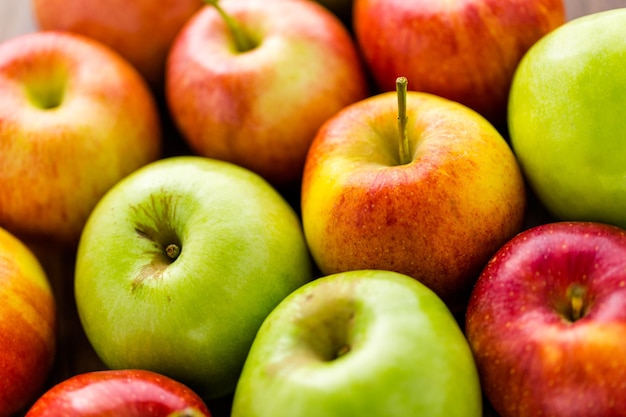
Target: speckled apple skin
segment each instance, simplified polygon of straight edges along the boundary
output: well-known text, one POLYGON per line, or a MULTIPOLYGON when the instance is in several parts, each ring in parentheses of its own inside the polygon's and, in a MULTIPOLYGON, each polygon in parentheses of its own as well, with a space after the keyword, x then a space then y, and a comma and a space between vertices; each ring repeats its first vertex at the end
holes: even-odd
POLYGON ((604 416, 613 417, 626 416, 626 276, 626 231, 606 224, 582 222, 558 222, 537 226, 522 233, 502 247, 489 263, 479 279, 471 297, 466 316, 466 332, 479 369, 483 390, 501 417, 553 416, 560 417, 604 416), (575 283, 586 288, 583 317, 575 321, 568 319, 568 287, 575 283))
POLYGON ((412 159, 408 164, 398 164, 397 93, 384 93, 348 107, 326 123, 320 130, 309 151, 302 182, 302 217, 306 238, 316 263, 325 275, 356 269, 385 269, 410 275, 430 287, 454 309, 462 311, 470 290, 481 270, 496 250, 522 228, 526 203, 525 185, 515 158, 502 136, 482 117, 465 106, 428 94, 409 91, 407 98, 408 130, 412 159))

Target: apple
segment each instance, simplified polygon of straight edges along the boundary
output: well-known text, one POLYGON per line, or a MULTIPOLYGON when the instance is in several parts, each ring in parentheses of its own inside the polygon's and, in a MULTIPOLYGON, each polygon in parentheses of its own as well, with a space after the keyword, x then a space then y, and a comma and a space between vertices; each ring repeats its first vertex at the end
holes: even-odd
POLYGON ((136 369, 126 369, 122 370, 104 370, 81 373, 59 382, 39 397, 26 414, 26 417, 106 417, 110 416, 125 417, 167 417, 176 412, 184 412, 179 416, 198 417, 210 417, 211 414, 203 400, 191 389, 178 381, 151 371, 136 369))
POLYGON ((163 87, 166 57, 172 42, 180 29, 193 14, 203 6, 202 0, 166 0, 157 2, 150 0, 136 0, 132 1, 116 0, 99 1, 95 0, 31 0, 34 20, 39 30, 60 30, 74 32, 98 40, 115 50, 131 63, 145 78, 154 90, 160 92, 163 87))
POLYGON ((316 2, 304 0, 285 1, 223 0, 210 2, 213 6, 204 8, 188 21, 173 43, 166 69, 166 98, 173 120, 194 153, 235 163, 256 172, 282 191, 299 184, 306 153, 317 130, 324 121, 344 106, 367 96, 369 89, 356 47, 349 33, 336 16, 316 2))
POLYGON ((79 35, 60 32, 36 32, 15 37, 0 44, 0 163, 0 225, 22 239, 41 238, 72 246, 76 245, 86 218, 101 196, 120 179, 139 167, 158 158, 161 151, 161 130, 158 110, 153 96, 136 70, 118 55, 98 42, 79 35))
POLYGON ((558 220, 596 221, 626 227, 626 178, 624 174, 626 155, 623 151, 626 141, 626 121, 622 115, 626 104, 626 74, 624 70, 624 57, 626 53, 626 8, 599 12, 572 20, 536 43, 523 58, 513 80, 509 108, 509 127, 512 146, 530 186, 546 209, 558 220))
POLYGON ((483 266, 499 247, 522 229, 525 215, 526 197, 524 181, 514 156, 506 141, 486 119, 466 106, 428 93, 409 91, 404 77, 399 77, 398 92, 381 93, 346 107, 323 125, 314 140, 307 156, 302 183, 301 202, 302 220, 306 238, 313 257, 321 272, 326 275, 356 269, 386 269, 410 275, 434 290, 456 313, 463 310, 472 287, 483 266))
POLYGON ((139 368, 161 373, 187 384, 204 398, 211 399, 231 393, 255 334, 267 314, 290 292, 312 279, 313 269, 299 219, 294 210, 278 192, 256 173, 228 162, 197 156, 177 156, 162 159, 139 169, 122 180, 105 195, 89 217, 78 246, 75 276, 75 296, 79 317, 89 341, 106 366, 113 369, 139 368))
POLYGON ((415 279, 402 274, 380 270, 356 270, 322 277, 299 288, 287 297, 271 312, 263 323, 254 341, 236 389, 233 401, 232 417, 277 417, 284 416, 313 417, 375 416, 482 417, 482 396, 476 367, 468 344, 454 317, 437 295, 415 279))
POLYGON ((624 385, 626 365, 626 247, 626 231, 613 225, 591 222, 568 222, 564 221, 539 225, 526 230, 507 242, 494 256, 481 275, 472 293, 466 316, 466 334, 475 356, 484 392, 500 417, 527 416, 622 416, 626 407, 626 389, 624 385))
POLYGON ((43 387, 53 364, 56 348, 56 304, 48 277, 31 250, 20 239, 0 227, 0 314, 0 417, 11 417, 35 398, 43 387))
POLYGON ((459 0, 443 1, 421 0, 355 0, 353 23, 356 40, 378 89, 384 91, 393 90, 395 77, 404 76, 410 79, 414 90, 432 93, 461 103, 479 112, 501 131, 506 128, 506 111, 509 88, 515 69, 523 55, 538 39, 565 22, 564 0, 459 0))

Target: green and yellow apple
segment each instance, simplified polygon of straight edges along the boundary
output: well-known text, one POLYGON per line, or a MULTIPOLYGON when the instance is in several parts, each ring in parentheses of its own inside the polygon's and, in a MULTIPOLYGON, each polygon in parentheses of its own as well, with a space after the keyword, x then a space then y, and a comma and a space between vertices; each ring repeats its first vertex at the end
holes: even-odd
POLYGON ((336 16, 315 1, 299 0, 287 1, 223 0, 198 12, 183 28, 174 42, 168 60, 166 75, 166 96, 171 115, 183 136, 195 153, 232 162, 257 172, 271 183, 283 189, 299 185, 306 152, 317 130, 324 121, 346 105, 366 97, 369 92, 367 81, 352 37, 336 16))
POLYGON ((50 388, 30 407, 25 417, 177 417, 212 417, 204 401, 191 389, 178 381, 154 372, 138 369, 124 369, 122 370, 104 370, 79 373, 61 381, 50 388))
POLYGON ((312 278, 313 269, 299 219, 294 210, 278 192, 256 173, 227 162, 196 156, 180 156, 162 159, 139 169, 121 181, 106 194, 89 217, 78 247, 75 276, 75 294, 79 317, 89 340, 102 361, 110 368, 141 368, 165 374, 189 386, 205 398, 215 398, 232 392, 252 340, 265 316, 288 294, 312 278))
POLYGON ((624 68, 626 53, 626 8, 604 11, 574 19, 537 42, 523 58, 516 72, 511 89, 509 108, 509 129, 512 146, 530 186, 546 209, 559 220, 583 220, 604 222, 626 227, 626 122, 623 112, 626 107, 626 72, 624 68))
POLYGON ((626 231, 613 225, 589 222, 555 222, 532 227, 515 236, 497 252, 482 273, 471 296, 466 315, 466 335, 474 353, 483 391, 500 417, 545 416, 561 417, 626 416, 626 305, 626 231))
POLYGON ((324 275, 356 269, 386 269, 410 275, 434 290, 455 312, 460 312, 480 271, 496 250, 523 227, 526 203, 525 185, 515 158, 506 141, 486 119, 464 105, 431 94, 399 89, 398 93, 382 93, 346 107, 323 125, 312 144, 307 157, 302 184, 301 210, 305 234, 312 255, 324 275), (403 129, 398 126, 399 113, 405 122, 403 129))
POLYGON ((97 202, 111 186, 137 168, 158 158, 161 151, 161 129, 158 110, 155 101, 143 79, 131 65, 116 53, 98 42, 76 34, 43 31, 18 36, 0 44, 0 174, 0 225, 23 239, 44 238, 75 246, 87 217, 97 202))
POLYGON ((155 91, 160 92, 163 87, 166 57, 172 42, 180 29, 203 4, 202 0, 135 0, 131 1, 121 0, 30 0, 35 21, 39 30, 55 30, 70 31, 98 40, 115 50, 133 65, 144 77, 155 91))
POLYGON ((480 113, 500 130, 506 129, 506 111, 509 88, 515 69, 526 50, 544 35, 565 22, 564 0, 449 0, 445 1, 423 0, 355 0, 353 24, 356 39, 378 88, 384 91, 393 90, 395 77, 404 76, 410 79, 414 90, 432 93, 464 104, 480 113))
POLYGON ((482 396, 476 367, 468 344, 454 317, 437 295, 412 277, 388 271, 376 270, 355 270, 319 278, 299 288, 281 302, 265 320, 254 341, 236 389, 233 401, 232 417, 276 417, 283 416, 318 417, 373 416, 400 417, 412 416, 433 417, 482 417, 482 396))
POLYGON ((43 388, 52 367, 56 349, 56 304, 48 278, 40 263, 31 250, 19 239, 0 227, 0 301, 0 376, 0 417, 14 416, 37 397, 43 388))

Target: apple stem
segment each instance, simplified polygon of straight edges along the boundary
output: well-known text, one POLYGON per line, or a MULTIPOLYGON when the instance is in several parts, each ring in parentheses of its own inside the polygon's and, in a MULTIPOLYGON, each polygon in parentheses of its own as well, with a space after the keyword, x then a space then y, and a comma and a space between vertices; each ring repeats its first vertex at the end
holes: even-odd
POLYGON ((336 358, 337 358, 341 357, 350 352, 351 348, 350 346, 346 344, 347 345, 343 345, 337 350, 336 354, 336 358))
POLYGON ((398 122, 399 144, 399 156, 401 165, 408 164, 411 160, 409 153, 409 144, 407 130, 407 125, 408 119, 406 109, 408 81, 406 77, 398 77, 396 80, 396 86, 398 105, 398 122))
POLYGON ((172 243, 172 244, 167 245, 165 249, 165 252, 169 259, 176 260, 180 253, 180 247, 176 244, 172 243))
POLYGON ((570 301, 571 313, 570 317, 572 321, 576 321, 584 315, 585 311, 585 298, 586 290, 582 285, 574 284, 568 288, 568 297, 570 301))
POLYGON ((236 47, 239 52, 245 52, 255 48, 255 42, 247 35, 243 29, 235 19, 224 11, 224 9, 218 4, 218 0, 203 0, 205 4, 212 6, 216 9, 228 27, 234 39, 236 47))

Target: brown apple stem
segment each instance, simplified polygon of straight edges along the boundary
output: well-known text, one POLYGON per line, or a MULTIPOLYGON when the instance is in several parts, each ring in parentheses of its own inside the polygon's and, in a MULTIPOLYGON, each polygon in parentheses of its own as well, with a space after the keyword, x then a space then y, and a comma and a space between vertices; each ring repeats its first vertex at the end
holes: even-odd
POLYGON ((409 144, 407 130, 407 123, 408 119, 406 110, 407 90, 408 81, 406 77, 398 77, 396 80, 396 87, 398 103, 398 122, 399 144, 399 156, 401 165, 408 164, 411 160, 409 153, 409 144))
POLYGON ((236 47, 239 52, 246 52, 256 47, 255 42, 247 35, 243 29, 235 19, 224 11, 218 3, 218 0, 203 0, 205 4, 213 6, 220 15, 228 27, 234 39, 236 47))
POLYGON ((572 321, 576 321, 581 318, 584 314, 585 306, 585 294, 586 292, 584 287, 578 284, 574 284, 568 288, 568 297, 570 301, 571 315, 570 317, 572 321))
POLYGON ((166 246, 165 251, 169 259, 176 260, 180 253, 180 247, 176 244, 173 243, 166 246))

